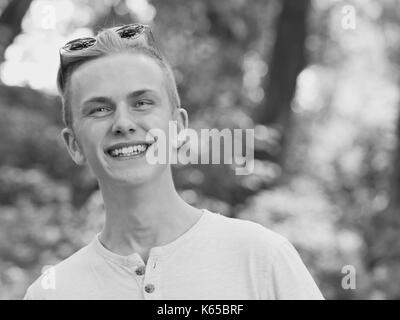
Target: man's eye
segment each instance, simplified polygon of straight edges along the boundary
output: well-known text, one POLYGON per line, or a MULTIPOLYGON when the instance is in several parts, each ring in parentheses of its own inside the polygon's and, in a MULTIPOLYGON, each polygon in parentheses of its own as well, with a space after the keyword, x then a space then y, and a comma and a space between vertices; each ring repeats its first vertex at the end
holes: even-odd
POLYGON ((109 108, 105 107, 95 107, 97 108, 93 108, 89 113, 90 114, 100 114, 107 113, 109 110, 109 108))
POLYGON ((135 107, 143 107, 147 105, 152 105, 153 103, 152 101, 148 100, 139 100, 141 101, 137 101, 135 104, 135 107))

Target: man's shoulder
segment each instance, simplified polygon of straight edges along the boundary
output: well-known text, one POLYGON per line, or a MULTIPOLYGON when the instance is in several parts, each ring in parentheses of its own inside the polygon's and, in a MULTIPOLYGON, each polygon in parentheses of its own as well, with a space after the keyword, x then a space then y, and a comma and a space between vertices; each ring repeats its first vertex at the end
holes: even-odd
POLYGON ((66 292, 65 289, 73 287, 82 287, 73 285, 87 280, 87 278, 90 274, 91 266, 95 257, 92 252, 91 246, 90 244, 83 247, 65 259, 54 265, 47 265, 42 269, 42 273, 28 288, 24 299, 57 299, 63 297, 58 297, 59 292, 66 292))
POLYGON ((261 278, 256 279, 263 282, 265 286, 262 290, 264 297, 268 299, 323 299, 322 295, 295 248, 287 238, 277 233, 258 223, 246 220, 215 215, 217 216, 212 216, 214 220, 211 225, 214 229, 214 236, 219 242, 215 241, 215 246, 219 252, 230 252, 230 254, 240 255, 241 261, 246 261, 245 257, 254 264, 261 266, 258 270, 262 270, 261 278))
POLYGON ((215 221, 211 224, 214 231, 214 235, 221 241, 237 246, 240 245, 246 248, 250 248, 253 250, 260 250, 268 254, 278 250, 291 244, 286 237, 283 236, 265 226, 253 221, 229 217, 215 213, 210 216, 215 221))

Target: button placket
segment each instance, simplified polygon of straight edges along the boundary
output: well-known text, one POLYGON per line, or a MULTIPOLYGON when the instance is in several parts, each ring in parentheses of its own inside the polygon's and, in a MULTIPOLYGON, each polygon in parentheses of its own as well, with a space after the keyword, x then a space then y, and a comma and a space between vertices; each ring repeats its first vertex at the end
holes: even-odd
POLYGON ((141 257, 137 254, 136 253, 129 259, 130 269, 133 277, 136 281, 139 288, 142 288, 143 284, 143 282, 146 266, 143 261, 141 257))
POLYGON ((159 299, 160 297, 159 272, 160 274, 159 265, 159 256, 152 255, 154 256, 149 257, 146 267, 143 284, 143 291, 145 299, 159 299))

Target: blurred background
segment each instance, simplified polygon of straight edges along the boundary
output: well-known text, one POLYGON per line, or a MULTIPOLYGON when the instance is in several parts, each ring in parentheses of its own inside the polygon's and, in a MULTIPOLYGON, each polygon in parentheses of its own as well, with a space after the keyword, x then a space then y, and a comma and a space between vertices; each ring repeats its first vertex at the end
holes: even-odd
POLYGON ((174 169, 175 183, 182 197, 190 204, 229 216, 255 221, 286 236, 295 246, 327 299, 400 299, 400 293, 400 138, 399 104, 400 26, 400 4, 397 0, 321 1, 299 0, 100 0, 0 0, 0 299, 22 299, 26 289, 40 274, 43 266, 57 263, 85 245, 102 226, 104 213, 96 182, 88 169, 75 166, 63 146, 60 135, 62 126, 60 100, 57 96, 55 79, 59 61, 58 49, 68 41, 78 37, 95 35, 101 28, 136 22, 146 23, 152 26, 157 41, 174 68, 183 105, 189 111, 191 128, 255 128, 255 169, 252 175, 237 176, 230 165, 190 165, 174 169), (356 286, 346 290, 342 285, 347 265, 356 271, 356 286))

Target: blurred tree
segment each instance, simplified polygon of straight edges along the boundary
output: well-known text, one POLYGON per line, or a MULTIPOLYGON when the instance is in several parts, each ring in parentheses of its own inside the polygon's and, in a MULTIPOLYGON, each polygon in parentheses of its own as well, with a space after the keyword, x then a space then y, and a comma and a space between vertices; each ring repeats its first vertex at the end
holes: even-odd
POLYGON ((111 2, 108 8, 96 17, 90 24, 91 29, 97 32, 102 29, 131 23, 138 22, 138 19, 134 13, 127 7, 126 0, 119 0, 111 2))
POLYGON ((30 6, 32 0, 11 0, 1 14, 0 19, 0 35, 1 33, 0 42, 0 63, 4 62, 4 53, 7 48, 13 41, 16 36, 20 34, 21 30, 21 24, 22 20, 30 6))
MULTIPOLYGON (((397 111, 397 120, 393 122, 394 133, 389 152, 389 163, 384 172, 380 172, 380 178, 385 180, 385 192, 387 200, 383 206, 373 211, 369 220, 364 222, 364 227, 362 231, 367 247, 365 251, 365 264, 372 276, 373 282, 373 286, 385 292, 386 298, 393 299, 400 299, 400 280, 399 276, 400 264, 400 168, 400 112, 397 111)), ((377 17, 379 23, 385 35, 385 47, 386 55, 393 68, 396 72, 391 73, 391 77, 400 85, 400 74, 399 70, 400 62, 400 36, 399 12, 400 6, 399 1, 387 0, 381 3, 379 15, 377 17)), ((375 172, 372 165, 367 175, 371 176, 375 172)), ((400 110, 400 106, 398 103, 398 110, 400 110)))
MULTIPOLYGON (((392 215, 394 215, 397 221, 400 222, 400 214, 399 216, 400 208, 400 116, 398 116, 396 128, 396 136, 397 138, 393 160, 393 173, 391 177, 390 206, 390 210, 392 215)), ((400 51, 399 56, 400 58, 400 51)), ((399 254, 400 256, 400 249, 399 254)), ((400 66, 400 60, 399 63, 400 66)), ((400 233, 399 236, 400 238, 400 233)))
POLYGON ((264 100, 257 109, 253 117, 256 122, 263 125, 274 128, 278 133, 280 146, 274 154, 265 150, 256 150, 256 158, 261 159, 269 159, 278 164, 283 165, 285 142, 290 134, 291 122, 291 104, 295 93, 297 77, 305 66, 306 59, 305 54, 305 44, 307 33, 307 16, 310 5, 310 0, 283 0, 282 5, 281 12, 277 20, 276 27, 275 43, 269 65, 269 76, 265 78, 264 86, 265 96, 264 100))
MULTIPOLYGON (((204 128, 216 128, 221 130, 227 128, 254 128, 250 113, 256 102, 249 99, 247 90, 243 86, 243 79, 246 74, 262 72, 245 61, 250 57, 261 61, 262 52, 271 50, 270 35, 274 33, 273 22, 276 14, 275 1, 253 1, 250 6, 244 1, 216 1, 190 2, 182 0, 153 1, 157 9, 155 24, 156 35, 176 72, 179 91, 183 105, 188 110, 190 118, 190 126, 195 129, 204 128)), ((250 194, 254 194, 259 189, 244 182, 243 177, 236 176, 230 165, 187 165, 174 172, 174 179, 178 188, 195 194, 193 205, 202 205, 203 199, 208 199, 210 208, 234 217, 237 205, 242 205, 250 194)))

